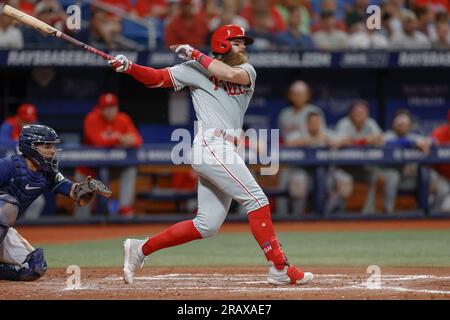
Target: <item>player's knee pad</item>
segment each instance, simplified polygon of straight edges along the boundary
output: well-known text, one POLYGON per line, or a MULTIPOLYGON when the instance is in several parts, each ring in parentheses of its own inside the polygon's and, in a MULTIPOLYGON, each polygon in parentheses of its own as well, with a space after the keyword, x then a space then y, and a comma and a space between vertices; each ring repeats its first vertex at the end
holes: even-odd
POLYGON ((44 258, 44 252, 42 248, 38 248, 29 254, 25 260, 22 267, 15 266, 10 264, 4 264, 0 265, 0 280, 21 281, 34 281, 42 277, 46 273, 47 269, 47 264, 44 258))

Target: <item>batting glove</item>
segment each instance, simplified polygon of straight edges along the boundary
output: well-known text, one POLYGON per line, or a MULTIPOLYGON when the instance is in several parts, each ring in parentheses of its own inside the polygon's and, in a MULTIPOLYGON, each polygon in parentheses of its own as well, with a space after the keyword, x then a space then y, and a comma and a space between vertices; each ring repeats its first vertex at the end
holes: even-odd
POLYGON ((111 64, 111 65, 115 71, 121 73, 125 73, 129 71, 131 67, 132 63, 126 56, 122 55, 117 55, 114 60, 109 60, 108 63, 111 64))
POLYGON ((189 45, 186 44, 178 46, 175 50, 175 53, 177 53, 179 57, 187 61, 194 60, 198 62, 200 64, 201 64, 207 71, 209 66, 214 59, 210 57, 207 56, 201 52, 189 45))
POLYGON ((193 55, 194 51, 198 51, 191 46, 187 44, 185 44, 177 47, 175 51, 181 59, 188 61, 193 59, 193 55))

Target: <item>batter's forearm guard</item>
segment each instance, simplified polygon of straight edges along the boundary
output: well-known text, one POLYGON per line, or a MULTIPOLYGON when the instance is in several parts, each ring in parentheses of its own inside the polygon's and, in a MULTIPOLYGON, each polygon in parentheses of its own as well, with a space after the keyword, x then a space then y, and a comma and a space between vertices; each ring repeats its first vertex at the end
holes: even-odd
POLYGON ((149 67, 143 66, 136 64, 132 64, 131 68, 127 73, 137 80, 143 83, 150 88, 166 88, 175 87, 171 80, 168 69, 167 68, 163 69, 156 69, 149 67))
POLYGON ((196 49, 194 49, 192 53, 192 58, 195 60, 200 64, 201 64, 207 71, 209 66, 213 61, 214 60, 213 58, 206 55, 196 49))

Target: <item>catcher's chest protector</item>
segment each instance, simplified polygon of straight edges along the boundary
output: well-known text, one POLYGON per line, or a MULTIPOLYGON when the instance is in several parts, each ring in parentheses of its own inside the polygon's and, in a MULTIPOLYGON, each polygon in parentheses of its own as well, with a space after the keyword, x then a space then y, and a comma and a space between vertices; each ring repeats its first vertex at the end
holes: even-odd
POLYGON ((1 191, 9 194, 18 200, 19 208, 19 215, 38 197, 39 197, 48 186, 48 182, 47 179, 42 172, 33 172, 28 169, 25 158, 19 155, 11 157, 14 172, 13 173, 13 177, 8 184, 2 186, 1 191))

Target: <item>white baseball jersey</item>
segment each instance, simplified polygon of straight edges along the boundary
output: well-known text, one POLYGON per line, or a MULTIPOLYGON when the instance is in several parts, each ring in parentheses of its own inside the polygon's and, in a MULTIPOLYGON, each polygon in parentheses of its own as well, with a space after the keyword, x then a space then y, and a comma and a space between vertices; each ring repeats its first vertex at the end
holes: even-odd
POLYGON ((241 130, 245 114, 254 91, 256 77, 256 73, 253 67, 247 63, 237 66, 247 71, 251 80, 251 84, 247 86, 232 83, 220 80, 213 76, 198 63, 194 60, 169 68, 169 72, 176 91, 180 90, 186 86, 190 88, 192 99, 199 125, 199 131, 195 137, 191 154, 191 165, 199 175, 198 192, 198 209, 196 217, 193 221, 195 226, 204 239, 217 233, 227 215, 232 199, 238 201, 249 213, 268 204, 268 199, 237 152, 236 146, 222 137, 207 135, 208 129, 235 130, 241 130))
POLYGON ((246 70, 251 80, 251 84, 247 86, 232 83, 225 81, 219 80, 214 76, 210 75, 200 64, 195 61, 189 61, 169 68, 169 72, 171 76, 176 91, 181 90, 187 85, 190 89, 193 103, 197 118, 201 127, 206 129, 210 128, 229 129, 241 129, 243 124, 244 116, 254 91, 256 76, 256 72, 252 65, 245 63, 236 67, 246 70))

